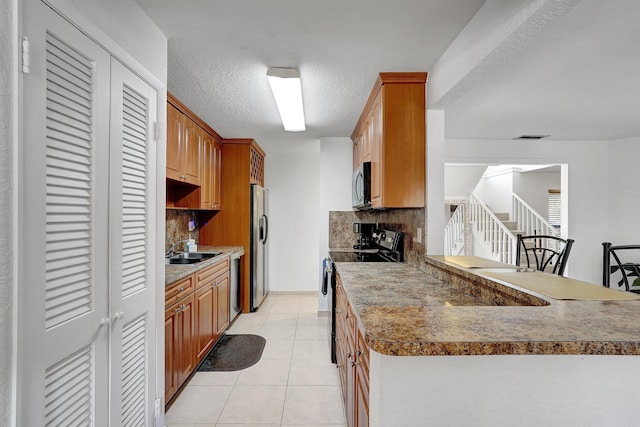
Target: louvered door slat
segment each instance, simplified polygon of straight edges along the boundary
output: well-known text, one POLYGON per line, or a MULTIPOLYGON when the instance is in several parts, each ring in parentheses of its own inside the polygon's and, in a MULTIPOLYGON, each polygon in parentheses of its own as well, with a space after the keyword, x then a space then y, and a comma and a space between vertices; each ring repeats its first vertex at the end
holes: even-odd
POLYGON ((122 343, 122 384, 121 388, 122 404, 121 414, 122 414, 122 426, 145 425, 140 423, 140 421, 145 421, 144 415, 146 412, 147 404, 146 393, 148 392, 147 385, 146 364, 148 347, 146 337, 148 325, 146 323, 146 316, 142 316, 133 320, 123 328, 122 343))
POLYGON ((45 422, 47 426, 66 425, 69 420, 76 419, 84 413, 84 419, 92 420, 90 415, 93 411, 92 406, 93 377, 91 368, 93 364, 93 349, 88 347, 48 368, 45 373, 45 422))

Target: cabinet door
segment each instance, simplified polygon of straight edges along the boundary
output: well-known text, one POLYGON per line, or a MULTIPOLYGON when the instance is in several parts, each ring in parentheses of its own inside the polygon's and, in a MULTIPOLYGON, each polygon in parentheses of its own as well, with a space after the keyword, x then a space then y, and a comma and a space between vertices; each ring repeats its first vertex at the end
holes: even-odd
POLYGON ((200 160, 201 170, 200 175, 201 179, 200 198, 201 202, 200 207, 202 209, 212 209, 213 181, 213 171, 212 169, 214 161, 213 155, 213 138, 201 129, 202 141, 202 147, 200 160))
POLYGON ((21 200, 19 224, 21 255, 27 262, 21 263, 19 275, 21 279, 18 319, 18 376, 21 380, 17 398, 17 425, 41 426, 74 421, 79 424, 108 420, 109 390, 109 273, 108 269, 109 187, 109 115, 110 57, 106 52, 40 1, 23 1, 24 33, 29 36, 31 51, 31 74, 24 75, 24 113, 21 173, 21 200))
POLYGON ((165 341, 165 367, 164 371, 165 397, 165 403, 173 396, 178 389, 179 358, 178 350, 180 347, 180 331, 178 314, 179 310, 177 305, 165 310, 165 331, 164 335, 165 341))
POLYGON ((211 171, 211 201, 212 209, 221 210, 221 192, 222 160, 222 147, 219 141, 212 140, 212 148, 211 171))
POLYGON ((180 165, 180 157, 183 134, 183 116, 181 112, 172 105, 167 102, 167 118, 166 153, 166 177, 176 180, 183 180, 180 165))
POLYGON ((356 375, 356 391, 355 400, 356 398, 355 407, 355 418, 356 416, 355 424, 359 427, 368 427, 369 423, 369 407, 368 394, 369 390, 363 379, 360 375, 356 375))
POLYGON ((180 359, 178 377, 178 385, 180 386, 189 376, 195 368, 195 335, 194 296, 193 294, 178 303, 180 310, 178 314, 179 318, 180 338, 180 346, 178 350, 180 354, 180 359))
POLYGON ((359 132, 355 139, 353 141, 353 171, 355 171, 359 166, 361 162, 361 155, 360 155, 362 143, 362 132, 359 132))
POLYGON ((220 276, 216 279, 216 291, 217 296, 216 307, 216 338, 224 334, 229 322, 229 272, 227 271, 224 275, 220 276))
POLYGON ((195 336, 196 364, 204 357, 213 345, 214 341, 214 307, 215 299, 214 297, 215 289, 209 285, 198 290, 195 294, 195 336))
POLYGON ((201 185, 200 170, 201 142, 202 138, 201 128, 192 120, 185 115, 183 121, 184 125, 184 131, 183 136, 184 140, 184 144, 181 148, 180 157, 181 169, 185 176, 186 176, 185 181, 194 185, 201 185))
POLYGON ((382 178, 383 162, 382 151, 383 137, 383 129, 382 90, 375 99, 371 109, 371 139, 370 143, 371 159, 371 198, 373 207, 382 207, 382 190, 383 182, 382 178))

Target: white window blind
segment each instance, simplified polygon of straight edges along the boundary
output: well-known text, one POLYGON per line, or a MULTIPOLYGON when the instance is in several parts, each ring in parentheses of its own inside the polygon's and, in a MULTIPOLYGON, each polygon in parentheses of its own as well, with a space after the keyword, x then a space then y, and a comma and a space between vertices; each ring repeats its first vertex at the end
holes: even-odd
POLYGON ((548 222, 557 229, 559 229, 561 224, 561 197, 560 190, 554 189, 550 189, 548 192, 548 222))

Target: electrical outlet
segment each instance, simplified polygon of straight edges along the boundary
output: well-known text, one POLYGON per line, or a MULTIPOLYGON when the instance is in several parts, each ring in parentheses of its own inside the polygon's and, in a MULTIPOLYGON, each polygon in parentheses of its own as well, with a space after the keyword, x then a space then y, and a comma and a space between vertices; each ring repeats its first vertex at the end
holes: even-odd
POLYGON ((418 227, 417 229, 416 238, 416 242, 418 243, 422 243, 422 228, 418 227))
POLYGON ((188 223, 188 231, 190 232, 195 230, 195 221, 194 219, 190 219, 188 223))

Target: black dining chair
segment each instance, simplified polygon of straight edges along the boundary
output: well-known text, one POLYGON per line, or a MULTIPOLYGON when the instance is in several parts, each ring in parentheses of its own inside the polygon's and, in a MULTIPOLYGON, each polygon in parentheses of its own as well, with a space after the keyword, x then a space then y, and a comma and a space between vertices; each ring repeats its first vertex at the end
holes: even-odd
POLYGON ((524 236, 517 233, 517 248, 515 265, 525 267, 548 272, 562 276, 565 270, 567 261, 574 241, 573 239, 563 239, 555 236, 545 235, 532 235, 524 236))
POLYGON ((614 246, 609 242, 603 242, 603 286, 610 288, 613 282, 619 289, 636 293, 640 293, 640 245, 618 245, 614 246), (613 266, 611 261, 612 257, 614 261, 613 266))

